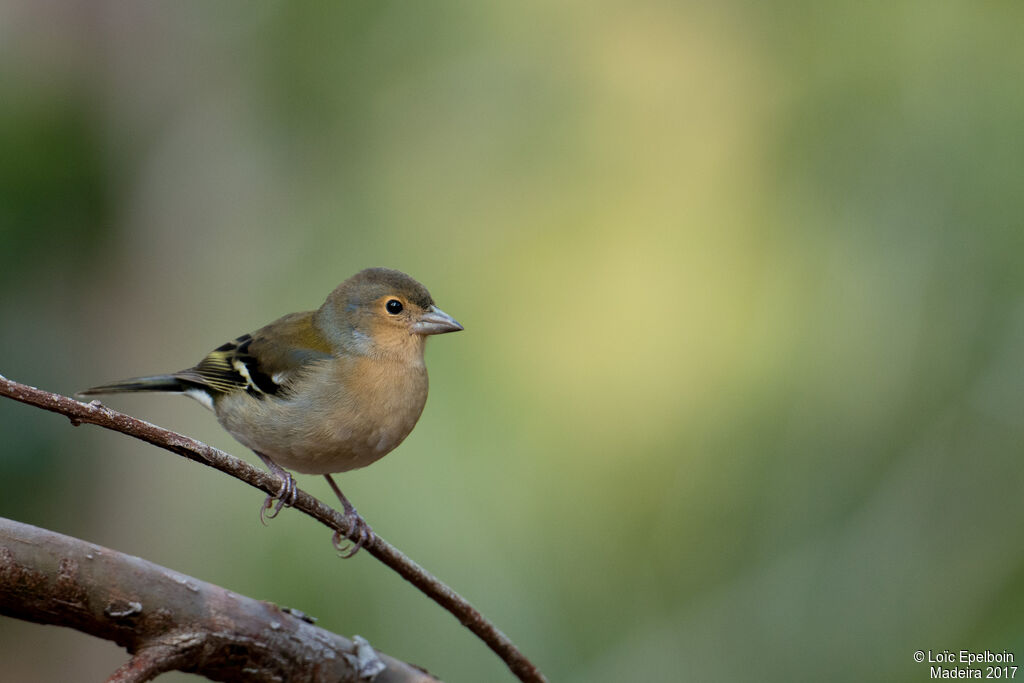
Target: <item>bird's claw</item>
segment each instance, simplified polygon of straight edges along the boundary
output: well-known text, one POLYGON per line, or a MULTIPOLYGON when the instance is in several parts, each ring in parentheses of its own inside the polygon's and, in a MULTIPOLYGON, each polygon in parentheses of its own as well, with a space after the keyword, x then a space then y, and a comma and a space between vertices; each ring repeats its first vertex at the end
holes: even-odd
POLYGON ((267 524, 267 519, 274 519, 285 506, 290 507, 294 505, 297 499, 298 488, 294 478, 289 473, 284 472, 281 483, 281 488, 276 494, 268 495, 261 505, 260 512, 260 521, 265 527, 267 524), (271 508, 274 508, 268 513, 271 508))
POLYGON ((355 513, 354 518, 350 515, 346 517, 351 521, 351 533, 357 534, 356 541, 350 541, 350 537, 339 531, 335 531, 332 540, 332 544, 339 554, 342 559, 347 559, 353 557, 362 548, 373 540, 375 536, 372 529, 358 513, 355 513))

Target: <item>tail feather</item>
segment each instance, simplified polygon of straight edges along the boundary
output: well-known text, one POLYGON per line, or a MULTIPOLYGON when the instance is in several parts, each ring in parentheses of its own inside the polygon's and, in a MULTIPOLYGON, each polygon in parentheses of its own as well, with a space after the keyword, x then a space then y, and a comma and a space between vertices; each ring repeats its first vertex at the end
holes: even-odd
POLYGON ((165 392, 184 393, 193 385, 188 385, 174 375, 157 375, 152 376, 132 378, 108 384, 92 387, 79 392, 75 395, 79 397, 96 395, 120 393, 147 392, 165 392))

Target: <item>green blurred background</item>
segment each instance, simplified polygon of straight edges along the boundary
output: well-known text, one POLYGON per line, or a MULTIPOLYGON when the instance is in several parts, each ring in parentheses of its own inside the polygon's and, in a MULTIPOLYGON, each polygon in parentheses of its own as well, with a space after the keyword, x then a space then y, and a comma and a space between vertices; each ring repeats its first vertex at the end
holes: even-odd
MULTIPOLYGON (((372 468, 343 476, 343 487, 375 529, 474 602, 556 681, 922 681, 929 671, 911 659, 915 649, 1007 649, 1024 658, 1024 94, 1024 5, 1018 2, 812 3, 526 2, 18 2, 0 6, 0 374, 63 393, 108 380, 187 367, 216 345, 290 311, 316 307, 338 282, 367 265, 395 266, 419 278, 467 330, 430 343, 431 396, 418 427, 399 449, 372 468)), ((338 561, 325 531, 293 511, 262 527, 256 515, 262 495, 224 476, 124 437, 0 400, 0 514, 134 554, 245 594, 301 609, 335 632, 363 635, 383 651, 426 667, 448 681, 512 681, 502 664, 455 620, 369 557, 338 561)), ((126 658, 117 647, 74 632, 1 619, 3 681, 101 681, 126 658)), ((108 398, 108 404, 249 458, 204 409, 185 399, 141 396, 108 398)), ((323 478, 299 477, 300 486, 329 500, 323 478)))

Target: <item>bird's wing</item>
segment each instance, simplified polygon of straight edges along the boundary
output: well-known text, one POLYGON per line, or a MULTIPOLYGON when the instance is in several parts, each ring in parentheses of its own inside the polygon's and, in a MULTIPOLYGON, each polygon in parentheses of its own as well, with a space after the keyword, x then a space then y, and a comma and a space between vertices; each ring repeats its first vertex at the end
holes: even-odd
POLYGON ((317 335, 312 325, 312 312, 289 314, 251 334, 243 335, 215 349, 194 367, 175 374, 177 378, 194 385, 214 398, 218 395, 244 390, 257 398, 285 395, 289 384, 300 371, 312 363, 330 358, 331 354, 327 343, 317 335))

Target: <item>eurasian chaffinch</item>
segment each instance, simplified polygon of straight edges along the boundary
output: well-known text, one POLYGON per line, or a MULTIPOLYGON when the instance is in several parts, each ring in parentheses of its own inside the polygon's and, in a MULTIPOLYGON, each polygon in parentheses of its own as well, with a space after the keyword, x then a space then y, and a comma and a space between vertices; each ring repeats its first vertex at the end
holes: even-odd
POLYGON ((85 389, 80 396, 129 392, 168 392, 189 395, 214 412, 221 425, 244 445, 253 450, 282 481, 282 490, 264 500, 260 516, 278 501, 269 517, 276 516, 283 505, 293 504, 297 486, 285 467, 303 473, 324 475, 361 533, 349 555, 356 553, 372 532, 331 478, 331 474, 368 466, 398 446, 412 430, 424 407, 429 387, 423 352, 427 336, 462 330, 463 326, 438 308, 426 288, 405 273, 380 267, 360 271, 337 287, 318 310, 290 314, 213 350, 194 367, 171 374, 135 378, 85 389))

